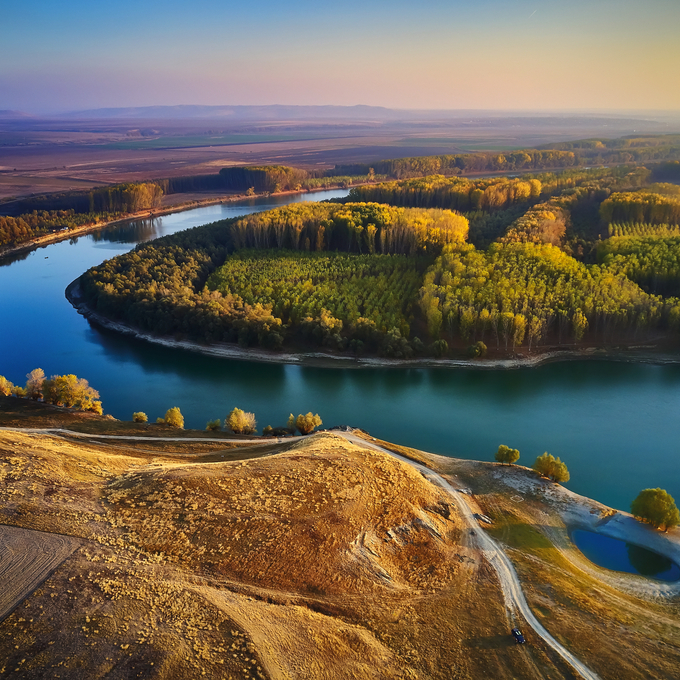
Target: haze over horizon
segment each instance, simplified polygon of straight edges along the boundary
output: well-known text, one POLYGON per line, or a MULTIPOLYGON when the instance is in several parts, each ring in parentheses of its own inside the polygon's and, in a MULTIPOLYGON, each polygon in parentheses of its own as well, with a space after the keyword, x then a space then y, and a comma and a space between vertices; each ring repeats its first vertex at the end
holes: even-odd
POLYGON ((321 6, 308 0, 283 5, 266 0, 255 7, 214 0, 198 0, 190 5, 173 0, 147 0, 137 3, 127 0, 101 7, 81 0, 30 0, 5 6, 0 35, 0 108, 46 114, 86 109, 191 104, 214 105, 366 105, 400 109, 539 111, 680 111, 680 90, 674 86, 680 66, 680 4, 675 0, 601 0, 596 3, 579 0, 567 4, 556 0, 479 0, 473 8, 467 2, 435 0, 419 8, 403 0, 364 2, 350 0, 338 6, 321 6))

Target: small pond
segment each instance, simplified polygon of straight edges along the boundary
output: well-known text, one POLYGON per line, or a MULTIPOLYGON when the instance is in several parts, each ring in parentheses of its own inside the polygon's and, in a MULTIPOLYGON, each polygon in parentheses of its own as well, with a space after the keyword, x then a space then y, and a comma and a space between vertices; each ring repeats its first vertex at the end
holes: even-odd
POLYGON ((680 579, 680 567, 670 559, 648 549, 597 533, 584 530, 574 530, 571 534, 571 540, 576 546, 591 562, 610 570, 636 574, 664 581, 676 581, 680 579))

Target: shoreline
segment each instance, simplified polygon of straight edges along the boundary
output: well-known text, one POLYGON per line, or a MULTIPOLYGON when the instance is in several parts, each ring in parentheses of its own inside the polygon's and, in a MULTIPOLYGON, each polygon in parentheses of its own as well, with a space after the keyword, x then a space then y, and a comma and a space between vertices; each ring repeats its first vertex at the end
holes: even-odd
POLYGON ((549 363, 591 360, 599 360, 629 363, 646 363, 664 365, 680 364, 680 354, 655 352, 655 345, 637 345, 627 348, 609 349, 601 347, 593 347, 578 349, 552 349, 530 356, 519 356, 497 359, 437 359, 433 358, 395 359, 380 357, 359 357, 334 355, 323 352, 278 352, 255 348, 243 348, 233 343, 217 343, 209 345, 186 340, 177 340, 171 337, 156 335, 142 331, 122 322, 111 320, 90 309, 82 297, 79 277, 66 287, 65 296, 77 312, 96 325, 136 339, 174 349, 180 349, 218 358, 263 363, 270 363, 331 368, 367 369, 372 368, 459 368, 483 370, 515 370, 525 368, 536 368, 549 363))
MULTIPOLYGON (((0 260, 34 250, 51 244, 92 233, 104 228, 125 222, 143 219, 152 219, 175 213, 182 212, 211 205, 231 203, 250 199, 265 198, 265 194, 256 194, 249 197, 244 193, 215 196, 211 198, 186 200, 179 203, 158 208, 148 209, 127 215, 117 219, 86 225, 67 231, 59 231, 44 235, 13 246, 0 247, 0 260)), ((338 186, 308 190, 280 192, 268 195, 273 197, 307 194, 344 188, 338 186)))

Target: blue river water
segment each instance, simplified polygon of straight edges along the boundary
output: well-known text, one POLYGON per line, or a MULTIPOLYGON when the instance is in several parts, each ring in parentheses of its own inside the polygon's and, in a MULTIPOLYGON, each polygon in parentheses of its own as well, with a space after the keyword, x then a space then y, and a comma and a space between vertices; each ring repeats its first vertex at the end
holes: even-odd
POLYGON ((538 368, 507 371, 483 371, 468 369, 340 369, 267 364, 213 358, 194 353, 155 346, 91 326, 63 297, 66 286, 90 267, 126 251, 139 242, 198 225, 299 200, 317 200, 346 194, 341 190, 304 195, 261 199, 195 209, 154 219, 115 226, 79 238, 46 246, 18 259, 0 262, 0 374, 22 385, 27 371, 40 366, 48 375, 70 373, 86 378, 100 392, 105 412, 128 421, 134 411, 145 411, 153 421, 171 406, 179 406, 189 427, 203 428, 208 420, 223 418, 235 406, 255 412, 259 426, 284 424, 290 412, 319 412, 326 426, 349 424, 363 428, 382 438, 445 455, 490 460, 501 442, 521 451, 520 463, 530 465, 545 450, 566 460, 572 477, 567 487, 624 511, 642 488, 660 486, 680 500, 680 366, 589 361, 551 364, 538 368))

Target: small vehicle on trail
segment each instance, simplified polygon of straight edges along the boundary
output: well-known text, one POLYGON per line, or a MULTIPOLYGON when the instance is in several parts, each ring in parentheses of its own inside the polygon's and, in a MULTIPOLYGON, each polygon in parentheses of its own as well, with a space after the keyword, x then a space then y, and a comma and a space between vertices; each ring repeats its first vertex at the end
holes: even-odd
POLYGON ((511 633, 516 643, 520 644, 524 644, 526 641, 523 635, 519 629, 514 627, 511 631, 511 633))

